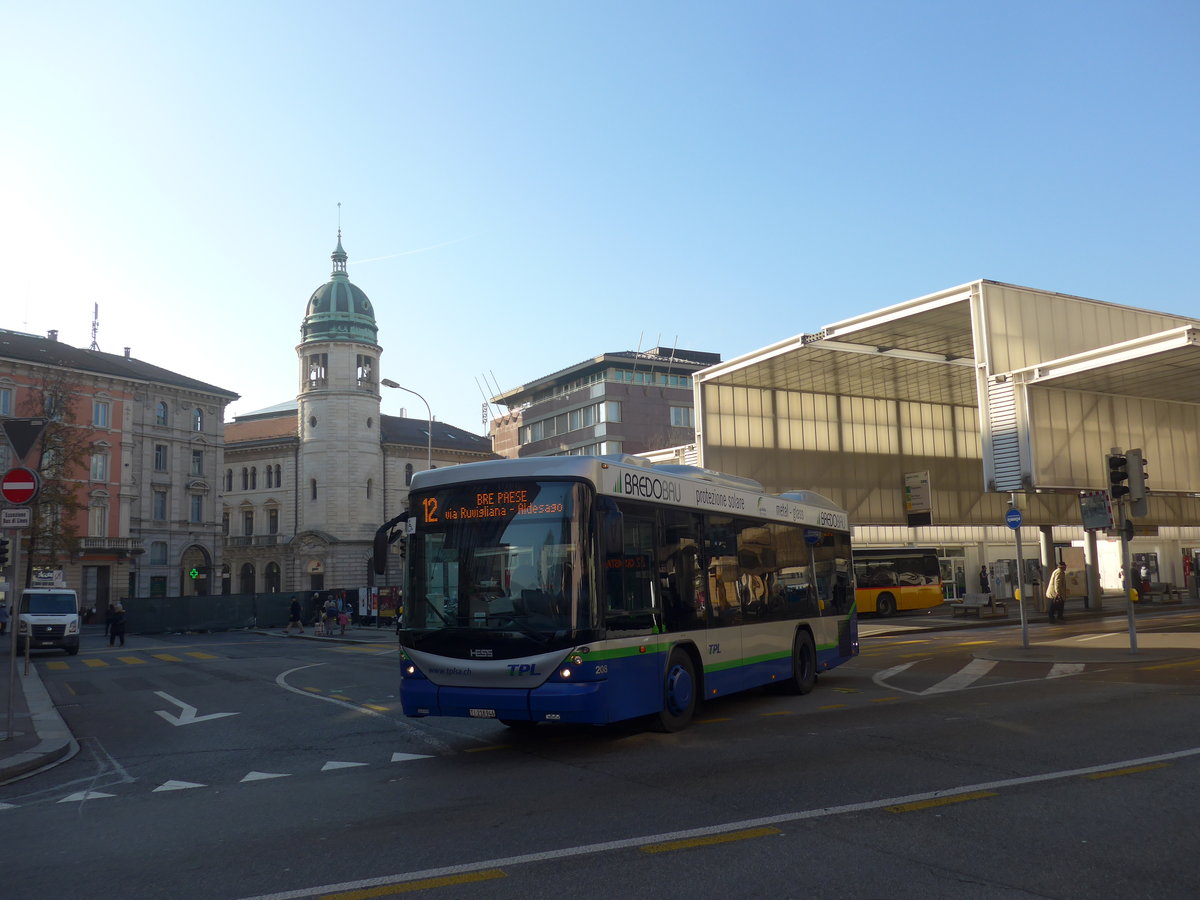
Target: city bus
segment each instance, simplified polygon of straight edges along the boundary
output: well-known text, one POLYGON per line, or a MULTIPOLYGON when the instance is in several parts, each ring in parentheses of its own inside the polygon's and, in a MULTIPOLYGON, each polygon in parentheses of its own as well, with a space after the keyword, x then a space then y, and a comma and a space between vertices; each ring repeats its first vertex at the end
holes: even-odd
POLYGON ((645 717, 658 731, 676 731, 688 726, 700 702, 766 684, 800 695, 812 690, 818 673, 829 670, 859 653, 847 512, 818 494, 802 491, 769 496, 757 482, 689 466, 654 464, 635 456, 553 457, 479 462, 421 472, 412 479, 408 513, 382 526, 376 538, 375 569, 383 568, 388 543, 404 533, 406 607, 399 634, 402 667, 400 694, 405 715, 489 718, 516 727, 548 723, 604 724, 645 717))
POLYGON ((901 548, 897 549, 855 549, 854 554, 854 566, 857 610, 861 613, 875 613, 881 617, 891 616, 897 612, 930 608, 941 605, 944 600, 939 559, 936 550, 931 548, 901 548))

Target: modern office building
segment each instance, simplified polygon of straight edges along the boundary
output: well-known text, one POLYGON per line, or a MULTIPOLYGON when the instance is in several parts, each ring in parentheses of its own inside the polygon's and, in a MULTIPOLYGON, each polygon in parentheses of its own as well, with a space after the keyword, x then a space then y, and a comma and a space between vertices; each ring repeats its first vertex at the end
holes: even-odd
POLYGON ((720 362, 721 354, 664 347, 643 351, 622 351, 605 353, 490 398, 492 403, 504 407, 506 412, 492 421, 490 429, 495 453, 505 457, 606 454, 611 453, 637 454, 666 447, 686 445, 695 440, 693 373, 720 362))
POLYGON ((61 571, 69 586, 77 590, 85 607, 103 610, 109 601, 131 596, 210 593, 213 568, 220 553, 219 485, 216 474, 221 469, 224 409, 238 394, 135 359, 127 347, 123 356, 74 347, 58 340, 54 330, 46 337, 0 330, 0 418, 45 418, 47 422, 35 446, 23 460, 0 435, 0 471, 19 465, 41 471, 43 491, 32 505, 33 525, 21 533, 23 558, 38 567, 61 571))
POLYGON ((980 279, 788 338, 697 373, 698 438, 703 466, 759 480, 770 490, 815 489, 848 509, 858 546, 932 546, 968 579, 984 564, 1015 557, 1014 530, 1005 523, 1012 504, 1021 510, 1025 555, 1046 570, 1065 554, 1071 556, 1091 595, 1120 587, 1121 542, 1103 529, 1084 528, 1082 502, 1098 501, 1103 516, 1111 449, 1140 449, 1147 462, 1150 490, 1146 511, 1132 521, 1132 562, 1152 568, 1155 581, 1194 585, 1200 537, 1200 320, 980 279))

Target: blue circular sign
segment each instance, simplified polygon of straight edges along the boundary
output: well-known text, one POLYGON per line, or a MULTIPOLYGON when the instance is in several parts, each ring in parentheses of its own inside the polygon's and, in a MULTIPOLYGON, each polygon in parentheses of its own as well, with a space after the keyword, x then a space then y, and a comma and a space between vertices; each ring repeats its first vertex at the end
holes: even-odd
POLYGON ((1023 517, 1020 509, 1012 508, 1007 511, 1005 515, 1005 522, 1011 529, 1015 530, 1021 526, 1023 517))

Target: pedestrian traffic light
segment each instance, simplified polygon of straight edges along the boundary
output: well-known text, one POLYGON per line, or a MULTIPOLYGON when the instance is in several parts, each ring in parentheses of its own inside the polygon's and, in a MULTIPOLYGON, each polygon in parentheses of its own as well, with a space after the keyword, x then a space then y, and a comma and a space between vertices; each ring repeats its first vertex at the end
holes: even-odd
POLYGON ((9 556, 10 539, 6 538, 0 537, 0 569, 8 566, 10 561, 9 556))
POLYGON ((1109 483, 1109 493, 1112 500, 1119 500, 1130 493, 1130 488, 1127 483, 1130 477, 1129 470, 1129 462, 1126 455, 1120 452, 1108 454, 1107 460, 1109 483))
POLYGON ((1146 461, 1143 457, 1140 449, 1135 449, 1127 452, 1127 470, 1129 478, 1129 497, 1131 501, 1130 515, 1138 517, 1146 516, 1148 512, 1146 461))

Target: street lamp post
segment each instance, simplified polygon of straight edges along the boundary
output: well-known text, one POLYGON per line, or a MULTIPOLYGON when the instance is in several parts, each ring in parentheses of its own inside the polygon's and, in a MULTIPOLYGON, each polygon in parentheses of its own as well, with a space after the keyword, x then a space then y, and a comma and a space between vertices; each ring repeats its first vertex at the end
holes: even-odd
POLYGON ((432 469, 432 433, 433 417, 428 401, 419 393, 411 389, 402 386, 390 379, 381 379, 380 384, 386 387, 399 389, 415 395, 426 405, 428 417, 427 448, 427 469, 432 469))

